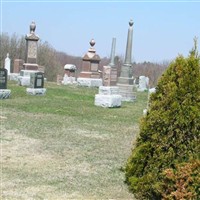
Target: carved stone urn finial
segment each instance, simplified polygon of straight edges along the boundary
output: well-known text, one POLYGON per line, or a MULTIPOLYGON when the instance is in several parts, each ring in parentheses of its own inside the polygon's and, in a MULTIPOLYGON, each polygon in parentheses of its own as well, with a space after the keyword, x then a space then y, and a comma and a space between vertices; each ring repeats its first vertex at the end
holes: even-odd
POLYGON ((91 47, 93 47, 95 44, 95 42, 93 38, 90 42, 91 47))
POLYGON ((32 21, 32 23, 30 25, 30 33, 33 34, 35 33, 36 25, 34 21, 32 21))
POLYGON ((133 26, 134 23, 132 19, 129 21, 129 26, 133 26))

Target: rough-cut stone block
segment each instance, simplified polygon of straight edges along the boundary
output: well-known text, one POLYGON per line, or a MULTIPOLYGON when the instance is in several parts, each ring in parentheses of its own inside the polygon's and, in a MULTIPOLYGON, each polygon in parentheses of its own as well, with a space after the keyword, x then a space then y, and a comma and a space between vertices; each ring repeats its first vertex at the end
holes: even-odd
POLYGON ((122 97, 121 95, 108 95, 96 94, 95 97, 95 104, 96 106, 107 107, 111 108, 114 107, 121 107, 121 103, 122 97))
POLYGON ((82 86, 91 87, 98 87, 102 86, 102 79, 98 79, 84 78, 78 78, 77 81, 78 85, 82 86))
POLYGON ((22 77, 24 76, 18 76, 18 84, 22 86, 30 86, 30 77, 26 76, 22 77))
POLYGON ((0 89, 0 99, 5 99, 9 98, 11 94, 11 90, 7 89, 0 89))
POLYGON ((99 94, 106 95, 114 95, 119 94, 119 87, 115 86, 110 87, 112 86, 100 86, 99 89, 99 94))
POLYGON ((45 95, 46 91, 46 88, 26 88, 26 90, 27 94, 32 95, 41 95, 39 96, 44 95, 45 95))

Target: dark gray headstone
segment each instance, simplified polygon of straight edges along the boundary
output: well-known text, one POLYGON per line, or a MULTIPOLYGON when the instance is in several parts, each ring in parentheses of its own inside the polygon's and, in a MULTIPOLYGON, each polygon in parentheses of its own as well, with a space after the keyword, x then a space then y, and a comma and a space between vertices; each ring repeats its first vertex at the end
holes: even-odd
POLYGON ((33 88, 43 88, 44 86, 44 73, 42 72, 37 72, 35 73, 31 73, 30 78, 30 87, 33 88))
POLYGON ((0 68, 0 89, 7 89, 7 72, 8 74, 7 69, 3 68, 0 68))

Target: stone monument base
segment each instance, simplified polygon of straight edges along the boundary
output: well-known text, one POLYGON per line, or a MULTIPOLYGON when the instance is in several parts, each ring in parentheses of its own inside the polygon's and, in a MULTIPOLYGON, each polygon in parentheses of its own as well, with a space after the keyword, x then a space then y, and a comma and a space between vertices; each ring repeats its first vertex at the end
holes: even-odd
POLYGON ((14 81, 18 81, 18 79, 19 73, 10 73, 8 76, 8 80, 14 81))
POLYGON ((70 77, 66 75, 62 78, 64 79, 60 82, 64 85, 75 84, 77 83, 75 79, 75 77, 70 77))
POLYGON ((10 97, 11 91, 12 90, 6 89, 0 89, 0 99, 6 99, 10 97))
POLYGON ((98 87, 102 86, 102 79, 98 79, 86 78, 77 78, 77 81, 78 85, 82 86, 91 87, 98 87))
POLYGON ((119 87, 119 93, 122 97, 122 101, 133 102, 136 100, 136 93, 135 91, 136 89, 134 85, 123 84, 119 84, 118 82, 117 86, 119 87))
POLYGON ((26 88, 26 93, 30 95, 36 95, 40 96, 45 95, 46 91, 46 88, 26 88))
POLYGON ((26 70, 38 70, 38 64, 24 63, 23 65, 23 69, 26 70))
POLYGON ((95 105, 97 106, 113 108, 114 107, 121 107, 121 103, 122 97, 123 96, 119 95, 119 88, 115 86, 111 87, 104 86, 100 86, 99 89, 99 94, 96 94, 95 97, 95 105))
POLYGON ((30 77, 28 76, 23 76, 25 77, 19 76, 18 79, 18 84, 21 86, 30 86, 30 77))

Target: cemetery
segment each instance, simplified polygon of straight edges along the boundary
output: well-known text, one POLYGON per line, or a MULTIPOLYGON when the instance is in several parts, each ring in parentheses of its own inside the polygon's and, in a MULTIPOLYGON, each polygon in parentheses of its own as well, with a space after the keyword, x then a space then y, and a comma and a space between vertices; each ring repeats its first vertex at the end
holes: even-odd
POLYGON ((57 73, 52 82, 44 78, 51 71, 40 65, 38 49, 39 36, 35 33, 36 27, 35 21, 30 24, 30 31, 24 38, 26 42, 25 59, 16 58, 12 67, 9 52, 6 56, 4 66, 0 68, 1 134, 3 182, 2 195, 4 199, 135 199, 183 199, 192 199, 197 200, 199 196, 199 188, 198 184, 200 168, 199 156, 200 104, 199 100, 200 94, 200 61, 197 49, 197 40, 194 38, 194 46, 188 57, 178 56, 174 62, 170 63, 154 87, 150 87, 151 78, 142 74, 136 76, 134 71, 132 57, 133 29, 133 20, 129 20, 125 57, 119 65, 115 58, 117 38, 112 38, 111 51, 109 61, 100 68, 101 58, 95 47, 96 41, 91 39, 89 48, 81 59, 81 67, 77 67, 75 63, 65 63, 62 67, 61 72, 57 73), (186 176, 183 169, 187 171, 186 176))

